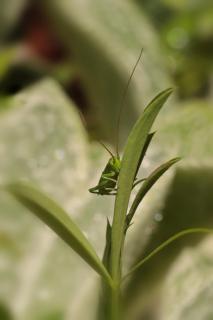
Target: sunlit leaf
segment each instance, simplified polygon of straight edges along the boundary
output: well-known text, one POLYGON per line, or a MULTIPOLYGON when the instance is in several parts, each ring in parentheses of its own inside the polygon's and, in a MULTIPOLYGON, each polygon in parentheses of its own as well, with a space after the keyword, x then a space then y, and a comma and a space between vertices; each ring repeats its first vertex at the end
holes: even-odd
POLYGON ((160 51, 157 38, 151 25, 143 12, 138 10, 138 8, 133 1, 126 1, 120 0, 112 1, 86 0, 79 1, 55 0, 48 0, 41 3, 53 23, 54 28, 68 50, 71 54, 72 62, 76 62, 78 69, 78 77, 80 76, 89 101, 90 112, 93 114, 93 124, 99 131, 99 135, 101 134, 115 142, 115 130, 117 122, 117 115, 121 100, 122 94, 136 60, 142 47, 144 47, 142 62, 137 69, 127 95, 126 100, 126 107, 123 113, 120 129, 120 140, 124 141, 131 127, 137 119, 141 112, 143 107, 150 98, 151 95, 156 93, 168 86, 171 81, 166 73, 167 63, 165 58, 160 51))
POLYGON ((112 283, 110 277, 104 266, 96 254, 92 246, 85 237, 81 230, 77 226, 58 204, 41 192, 28 184, 24 183, 14 183, 7 186, 7 189, 23 204, 33 213, 38 217, 54 231, 62 239, 76 252, 80 255, 82 259, 86 261, 89 265, 108 281, 108 283, 112 283))

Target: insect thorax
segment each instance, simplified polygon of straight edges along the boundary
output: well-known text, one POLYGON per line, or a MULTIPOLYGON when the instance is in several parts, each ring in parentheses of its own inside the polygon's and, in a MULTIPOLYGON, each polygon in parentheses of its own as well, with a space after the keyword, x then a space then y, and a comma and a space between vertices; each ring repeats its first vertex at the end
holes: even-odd
POLYGON ((111 157, 107 165, 110 167, 108 167, 110 171, 116 171, 114 172, 118 173, 120 172, 121 162, 120 158, 116 157, 111 157))

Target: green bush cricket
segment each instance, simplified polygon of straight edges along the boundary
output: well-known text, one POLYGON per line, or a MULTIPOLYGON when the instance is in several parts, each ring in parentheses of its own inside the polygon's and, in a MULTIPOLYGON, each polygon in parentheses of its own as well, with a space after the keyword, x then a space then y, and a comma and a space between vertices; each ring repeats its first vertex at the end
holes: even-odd
MULTIPOLYGON (((98 184, 96 186, 89 189, 89 192, 94 193, 100 195, 116 195, 116 188, 120 170, 121 166, 121 161, 118 150, 119 140, 119 131, 121 116, 124 105, 127 92, 133 76, 142 55, 143 49, 141 49, 140 54, 137 60, 131 73, 123 93, 118 117, 116 135, 116 156, 101 142, 101 144, 107 151, 111 156, 104 169, 99 180, 98 184)), ((137 180, 136 177, 141 163, 143 159, 154 134, 155 133, 151 133, 147 136, 147 140, 143 150, 142 151, 140 160, 137 171, 135 177, 135 181, 133 185, 133 188, 140 182, 144 181, 144 179, 137 180)))
POLYGON ((115 195, 116 193, 116 187, 121 165, 121 161, 119 155, 115 156, 112 153, 105 145, 101 143, 104 147, 110 154, 111 156, 104 169, 99 180, 98 185, 94 187, 89 189, 90 192, 93 193, 101 195, 115 195))

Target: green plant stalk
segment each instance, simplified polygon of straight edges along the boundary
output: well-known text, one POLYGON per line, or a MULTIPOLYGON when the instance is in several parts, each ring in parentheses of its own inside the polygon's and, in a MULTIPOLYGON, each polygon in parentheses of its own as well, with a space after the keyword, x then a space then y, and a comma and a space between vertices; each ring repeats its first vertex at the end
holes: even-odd
MULTIPOLYGON (((107 306, 107 317, 104 313, 105 320, 119 320, 123 319, 123 310, 121 288, 122 280, 122 260, 123 250, 126 233, 126 228, 131 221, 138 206, 145 195, 163 173, 173 164, 179 160, 178 158, 173 159, 161 166, 148 177, 140 189, 131 209, 128 218, 127 216, 130 197, 136 176, 145 154, 154 134, 150 130, 159 112, 171 93, 173 89, 166 89, 156 96, 148 105, 141 116, 136 123, 128 137, 121 163, 121 167, 119 173, 112 226, 107 221, 106 242, 106 246, 104 254, 103 261, 101 261, 92 245, 72 219, 56 202, 37 189, 25 182, 11 183, 5 186, 8 191, 19 201, 47 225, 63 240, 94 270, 102 277, 103 287, 103 296, 104 308, 100 311, 104 311, 107 306)), ((178 237, 195 231, 183 231, 181 235, 175 236, 155 250, 147 257, 131 269, 127 276, 139 268, 143 264, 167 245, 178 237)), ((196 229, 196 231, 204 232, 203 229, 196 229)))
POLYGON ((101 287, 99 303, 97 311, 96 318, 98 320, 115 320, 122 319, 121 314, 121 310, 120 289, 120 283, 118 287, 114 286, 111 286, 102 279, 101 283, 101 287))
POLYGON ((120 282, 113 287, 115 288, 111 288, 110 303, 109 307, 110 309, 110 320, 117 320, 122 319, 121 308, 121 298, 120 300, 121 294, 121 290, 120 282))
POLYGON ((114 214, 112 226, 111 249, 111 274, 112 278, 115 283, 120 283, 121 277, 121 271, 120 266, 122 254, 122 250, 125 236, 125 224, 129 201, 135 176, 141 156, 141 153, 147 140, 147 137, 157 115, 171 93, 172 89, 170 88, 163 91, 152 100, 145 109, 142 115, 138 120, 129 135, 124 150, 118 182, 118 189, 115 201, 114 214))
MULTIPOLYGON (((125 146, 118 180, 117 193, 115 200, 114 213, 112 225, 111 240, 110 267, 110 273, 115 287, 111 290, 110 307, 110 320, 118 320, 122 319, 121 308, 122 310, 121 301, 121 290, 122 272, 121 268, 123 249, 125 238, 126 217, 131 193, 134 180, 142 160, 143 156, 141 156, 146 145, 150 130, 159 112, 173 90, 170 88, 163 91, 152 100, 145 109, 142 115, 138 120, 129 135, 125 146)), ((148 141, 151 141, 151 137, 148 141)))

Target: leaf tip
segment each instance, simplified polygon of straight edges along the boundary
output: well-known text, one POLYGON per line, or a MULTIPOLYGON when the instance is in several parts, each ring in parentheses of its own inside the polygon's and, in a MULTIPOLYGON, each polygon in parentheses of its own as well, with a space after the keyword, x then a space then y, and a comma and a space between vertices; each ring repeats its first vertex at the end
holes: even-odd
POLYGON ((172 162, 175 163, 180 162, 178 161, 182 160, 182 157, 174 157, 176 158, 172 159, 172 162))
POLYGON ((168 97, 173 93, 174 89, 174 88, 171 87, 166 89, 161 93, 163 93, 168 97))

